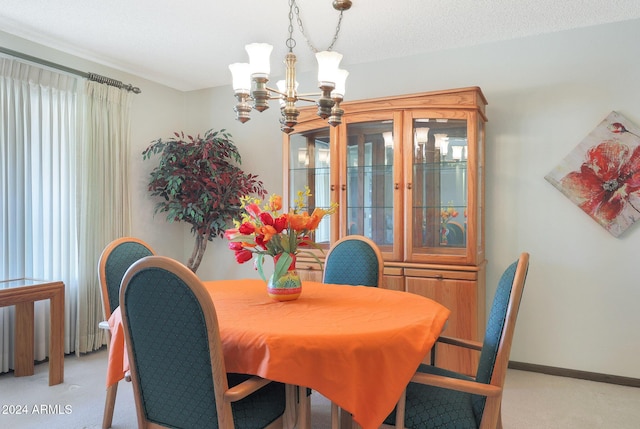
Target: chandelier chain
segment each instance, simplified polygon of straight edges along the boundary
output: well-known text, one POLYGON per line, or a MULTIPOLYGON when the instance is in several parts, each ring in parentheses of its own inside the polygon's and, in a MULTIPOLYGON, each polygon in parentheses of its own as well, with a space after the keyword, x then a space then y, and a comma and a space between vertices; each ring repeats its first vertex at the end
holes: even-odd
MULTIPOLYGON (((320 52, 311 42, 305 32, 299 9, 296 0, 290 0, 289 3, 290 7, 289 18, 289 38, 287 41, 287 46, 291 51, 295 45, 295 41, 292 36, 293 28, 293 15, 294 11, 297 19, 297 23, 301 33, 312 52, 315 53, 320 52)), ((331 51, 338 38, 340 32, 343 15, 343 10, 341 10, 339 16, 336 30, 331 43, 325 51, 331 51)))

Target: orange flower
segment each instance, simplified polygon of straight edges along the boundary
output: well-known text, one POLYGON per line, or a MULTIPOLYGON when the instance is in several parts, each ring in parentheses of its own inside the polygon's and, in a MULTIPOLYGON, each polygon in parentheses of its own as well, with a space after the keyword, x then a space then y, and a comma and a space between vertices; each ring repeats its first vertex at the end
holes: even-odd
POLYGON ((274 194, 270 196, 269 201, 269 208, 270 210, 275 212, 282 209, 282 197, 274 194))
POLYGON ((307 226, 310 221, 310 217, 306 211, 301 213, 295 213, 293 212, 289 214, 288 218, 290 226, 293 230, 297 232, 302 231, 308 229, 307 226))
POLYGON ((276 229, 273 226, 269 225, 264 225, 256 229, 256 232, 263 235, 264 237, 263 241, 266 243, 277 233, 276 229))
POLYGON ((310 218, 310 220, 307 226, 308 231, 309 230, 313 230, 317 229, 318 226, 323 217, 327 214, 326 210, 320 208, 316 208, 313 212, 310 218))

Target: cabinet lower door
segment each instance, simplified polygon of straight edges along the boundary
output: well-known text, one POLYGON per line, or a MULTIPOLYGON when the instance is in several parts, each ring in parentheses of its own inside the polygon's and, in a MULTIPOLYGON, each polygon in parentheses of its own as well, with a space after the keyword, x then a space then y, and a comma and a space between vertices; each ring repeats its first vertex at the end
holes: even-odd
POLYGON ((296 269, 302 281, 322 282, 323 274, 323 265, 318 264, 315 260, 300 258, 296 264, 296 269))
MULTIPOLYGON (((478 334, 479 329, 478 298, 478 286, 476 281, 435 277, 409 277, 405 278, 407 292, 413 293, 435 300, 452 311, 442 334, 446 336, 472 340, 481 341, 478 334)), ((475 375, 479 357, 479 352, 463 349, 445 344, 437 344, 436 366, 469 375, 475 375)), ((429 362, 429 355, 425 361, 429 362)), ((484 305, 483 301, 480 305, 484 305)))

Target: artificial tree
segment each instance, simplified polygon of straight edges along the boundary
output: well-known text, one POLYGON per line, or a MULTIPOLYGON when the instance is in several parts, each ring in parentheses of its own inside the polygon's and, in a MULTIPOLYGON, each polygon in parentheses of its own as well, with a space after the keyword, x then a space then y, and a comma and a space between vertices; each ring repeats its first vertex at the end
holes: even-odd
POLYGON ((154 213, 166 212, 168 222, 180 221, 191 224, 191 230, 196 239, 193 252, 186 265, 195 273, 200 264, 208 242, 217 237, 222 237, 231 220, 240 216, 241 210, 240 197, 252 194, 262 198, 266 195, 266 191, 256 175, 245 173, 240 167, 241 157, 229 134, 223 129, 219 131, 209 130, 202 136, 186 136, 182 133, 174 133, 175 137, 164 140, 160 139, 153 141, 142 153, 145 160, 157 154, 161 154, 159 164, 151 171, 148 187, 151 195, 163 198, 156 204, 154 213))

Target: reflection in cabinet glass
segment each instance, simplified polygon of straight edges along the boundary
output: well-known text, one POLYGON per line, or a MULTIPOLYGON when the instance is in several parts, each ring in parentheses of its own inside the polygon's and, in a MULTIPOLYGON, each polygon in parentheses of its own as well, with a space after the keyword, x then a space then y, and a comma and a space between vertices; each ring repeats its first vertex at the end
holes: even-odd
POLYGON ((412 242, 414 250, 426 248, 436 248, 443 247, 464 249, 466 245, 467 215, 467 156, 468 152, 466 120, 448 119, 414 119, 413 124, 414 131, 413 146, 413 238, 412 242))
POLYGON ((346 210, 347 234, 359 234, 370 238, 379 246, 391 246, 393 242, 394 211, 393 206, 393 169, 394 159, 393 136, 393 121, 373 122, 347 124, 346 175, 347 206, 346 210))
MULTIPOLYGON (((313 195, 307 200, 308 206, 304 209, 311 213, 316 208, 328 209, 331 203, 330 182, 330 148, 329 127, 305 133, 291 134, 289 157, 289 191, 288 200, 290 207, 295 204, 298 193, 308 187, 313 195)), ((322 247, 328 248, 330 240, 330 218, 325 216, 311 238, 322 247)))

